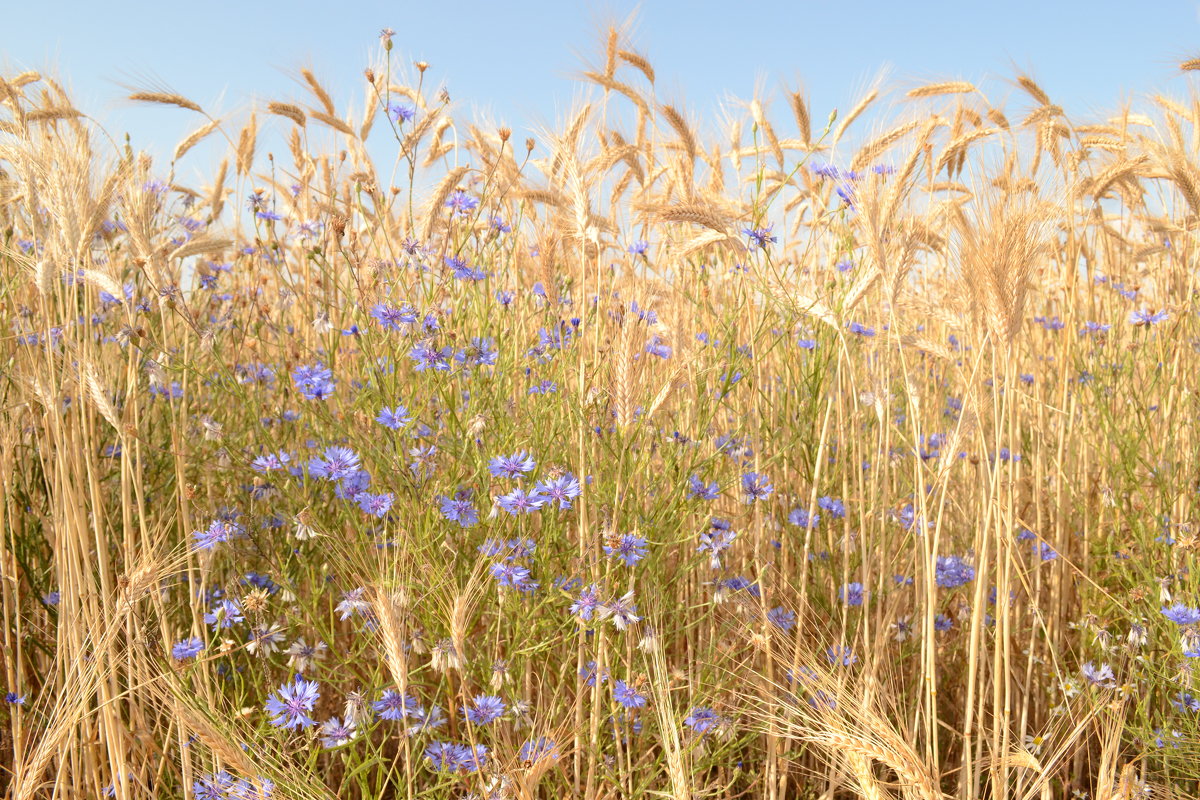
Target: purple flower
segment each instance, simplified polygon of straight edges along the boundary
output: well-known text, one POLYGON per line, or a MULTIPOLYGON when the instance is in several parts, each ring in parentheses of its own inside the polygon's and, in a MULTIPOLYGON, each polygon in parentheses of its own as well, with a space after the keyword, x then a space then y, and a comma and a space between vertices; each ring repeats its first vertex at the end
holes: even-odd
POLYGON ((599 587, 593 583, 582 590, 578 598, 570 607, 571 613, 578 616, 581 620, 587 622, 591 620, 594 612, 602 608, 603 604, 599 597, 599 587))
POLYGON ((817 500, 818 507, 827 512, 834 519, 839 519, 844 518, 846 513, 844 505, 842 501, 828 496, 823 496, 817 500))
POLYGON ((172 648, 172 657, 178 661, 185 661, 195 657, 204 650, 204 644, 202 640, 196 637, 182 640, 174 644, 172 648))
POLYGON ((543 758, 549 758, 553 759, 558 757, 557 745, 554 741, 543 736, 536 739, 527 740, 521 747, 518 754, 521 761, 528 762, 535 762, 543 758))
POLYGON ((307 728, 317 723, 306 713, 311 712, 319 696, 319 688, 316 682, 304 680, 298 673, 293 684, 285 684, 265 702, 266 713, 273 715, 270 724, 279 727, 289 728, 302 727, 307 728))
POLYGON ((935 580, 938 586, 944 588, 954 588, 967 584, 975 578, 975 570, 962 558, 956 555, 937 557, 935 572, 935 580))
POLYGON ((616 680, 613 685, 613 696, 615 701, 626 708, 637 708, 645 706, 646 702, 646 698, 622 680, 616 680))
POLYGON ((1200 609, 1191 608, 1186 606, 1181 603, 1176 603, 1170 607, 1162 607, 1162 614, 1169 620, 1180 626, 1193 625, 1200 624, 1200 609))
POLYGON ((378 494, 373 495, 364 491, 359 493, 355 496, 355 500, 363 512, 376 517, 384 517, 390 509, 394 500, 394 496, 392 493, 378 494))
POLYGON ((616 541, 614 545, 605 544, 603 548, 606 555, 624 562, 626 566, 632 566, 646 556, 647 552, 645 538, 631 534, 623 534, 616 541))
POLYGON ((392 410, 384 406, 374 420, 388 429, 395 430, 399 430, 409 425, 413 419, 407 408, 403 405, 398 404, 392 410))
POLYGON ((449 521, 456 522, 463 528, 469 528, 479 521, 478 513, 471 500, 471 489, 459 489, 453 497, 443 496, 437 497, 443 517, 449 521))
POLYGON ((419 372, 427 370, 450 371, 450 360, 453 356, 453 348, 446 346, 440 350, 433 348, 428 342, 420 342, 409 353, 410 358, 416 363, 414 369, 419 372))
POLYGON ((618 630, 625 630, 629 625, 639 622, 642 618, 636 615, 637 607, 633 600, 633 592, 631 591, 622 597, 611 601, 600 608, 600 612, 603 617, 610 619, 618 630))
POLYGON ((388 107, 389 116, 396 122, 401 124, 412 120, 415 115, 415 108, 410 105, 396 103, 392 103, 388 107))
POLYGON ((192 531, 196 541, 196 547, 200 550, 211 550, 219 543, 227 542, 232 538, 242 534, 244 530, 241 525, 231 521, 218 519, 213 521, 206 531, 192 531))
POLYGON ((773 491, 773 485, 768 482, 767 476, 754 472, 747 472, 742 477, 742 488, 745 495, 747 503, 752 503, 757 500, 765 500, 773 491))
POLYGON ((844 666, 848 667, 857 662, 857 657, 853 652, 851 648, 847 646, 832 646, 826 649, 825 653, 827 661, 831 664, 844 666))
POLYGON ((796 614, 792 611, 786 609, 780 606, 771 609, 767 614, 767 620, 780 629, 785 632, 790 632, 795 625, 796 621, 796 614))
POLYGON ((379 303, 372 307, 371 316, 375 318, 384 330, 398 331, 402 330, 402 326, 416 323, 417 319, 416 309, 406 303, 399 307, 379 303))
POLYGON ((579 480, 570 473, 566 473, 549 481, 543 481, 536 484, 534 491, 546 497, 547 504, 557 502, 561 510, 569 509, 573 506, 570 501, 581 494, 581 488, 579 480))
POLYGON ((333 378, 331 370, 319 364, 298 366, 292 373, 294 384, 304 397, 311 400, 319 400, 324 399, 332 395, 336 382, 333 378))
POLYGON ((1136 326, 1147 326, 1154 325, 1169 319, 1169 313, 1165 310, 1160 310, 1156 312, 1152 312, 1146 309, 1131 311, 1129 322, 1136 326))
POLYGON ((809 529, 817 527, 817 523, 821 521, 821 516, 816 513, 810 514, 808 509, 793 509, 787 516, 787 521, 799 528, 809 529))
POLYGON ((357 734, 356 727, 353 722, 342 723, 338 717, 333 717, 321 724, 320 730, 322 746, 327 749, 334 748, 349 742, 355 738, 357 734))
POLYGON ((390 720, 400 720, 422 709, 416 698, 409 694, 402 695, 396 690, 388 689, 383 692, 380 700, 374 702, 372 706, 381 719, 390 720))
POLYGON ((874 328, 866 326, 852 320, 847 326, 849 331, 857 335, 869 338, 875 336, 876 332, 874 328))
POLYGON ((1101 664, 1098 668, 1091 662, 1087 662, 1082 666, 1081 671, 1083 676, 1089 683, 1105 688, 1110 688, 1115 686, 1115 677, 1112 668, 1107 664, 1101 664))
POLYGON ((526 568, 513 563, 497 563, 490 566, 491 575, 497 580, 500 589, 509 588, 524 592, 534 591, 539 587, 539 583, 530 579, 530 570, 526 568))
POLYGON ((494 477, 519 478, 525 473, 531 472, 537 464, 527 451, 523 451, 507 456, 498 456, 491 459, 488 466, 490 472, 494 477))
POLYGON ((714 481, 710 484, 706 484, 696 475, 694 474, 689 477, 689 498, 696 498, 704 500, 710 500, 717 499, 720 494, 718 483, 714 481))
POLYGON ((358 471, 360 464, 360 458, 354 451, 346 447, 332 446, 324 450, 324 457, 314 457, 309 463, 309 473, 312 477, 335 481, 346 478, 358 471))
POLYGON ((522 513, 528 514, 538 510, 546 503, 547 499, 536 491, 528 493, 519 488, 517 488, 506 495, 499 496, 496 501, 500 507, 510 514, 516 516, 522 513))
POLYGON ((723 724, 723 718, 710 708, 701 706, 692 708, 688 716, 684 719, 683 724, 699 734, 703 735, 709 733, 723 724))
POLYGON ((454 213, 459 216, 464 215, 475 209, 479 204, 479 200, 468 195, 464 191, 460 189, 452 193, 445 203, 445 207, 453 209, 454 213))
POLYGON ((469 706, 464 706, 463 713, 466 719, 474 725, 488 725, 501 717, 506 709, 505 703, 498 696, 476 695, 469 706))
POLYGON ((767 249, 768 244, 776 244, 778 240, 776 236, 771 235, 771 231, 773 224, 763 228, 745 228, 742 232, 747 235, 753 244, 761 249, 767 249))
POLYGON ((204 622, 212 626, 214 633, 223 628, 230 628, 235 624, 244 621, 241 607, 237 601, 225 599, 218 601, 211 611, 204 615, 204 622))
POLYGON ((849 606, 862 606, 864 598, 864 588, 861 582, 853 582, 845 585, 839 591, 839 598, 849 606))

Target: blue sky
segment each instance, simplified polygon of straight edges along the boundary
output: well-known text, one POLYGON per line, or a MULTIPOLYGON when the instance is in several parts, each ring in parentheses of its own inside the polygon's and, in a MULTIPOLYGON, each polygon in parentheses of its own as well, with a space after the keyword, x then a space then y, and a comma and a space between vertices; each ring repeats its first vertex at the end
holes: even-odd
POLYGON ((123 99, 122 84, 156 80, 218 112, 244 111, 253 100, 308 100, 297 79, 299 67, 310 66, 332 91, 341 111, 347 101, 362 106, 362 70, 379 56, 378 30, 386 26, 396 30, 394 55, 401 61, 426 60, 434 83, 445 83, 460 111, 469 116, 479 111, 518 130, 562 118, 578 90, 574 77, 586 61, 599 62, 601 25, 636 13, 631 41, 656 66, 660 100, 685 103, 699 119, 712 119, 724 97, 750 97, 757 84, 777 93, 779 115, 785 113, 779 86, 802 84, 810 96, 815 127, 835 106, 846 112, 873 77, 886 67, 889 85, 902 88, 931 80, 960 78, 981 83, 994 102, 1012 94, 1014 103, 1024 101, 1006 80, 1018 69, 1029 71, 1073 117, 1092 117, 1115 109, 1122 99, 1158 90, 1181 96, 1195 80, 1177 72, 1178 61, 1200 54, 1198 3, 1161 0, 1140 4, 1107 0, 972 2, 823 2, 733 3, 608 0, 602 2, 431 2, 282 3, 213 1, 201 4, 138 0, 97 2, 8 3, 0 63, 5 70, 44 69, 66 82, 82 108, 98 118, 115 137, 131 130, 135 145, 162 155, 198 123, 183 110, 137 107, 123 99))

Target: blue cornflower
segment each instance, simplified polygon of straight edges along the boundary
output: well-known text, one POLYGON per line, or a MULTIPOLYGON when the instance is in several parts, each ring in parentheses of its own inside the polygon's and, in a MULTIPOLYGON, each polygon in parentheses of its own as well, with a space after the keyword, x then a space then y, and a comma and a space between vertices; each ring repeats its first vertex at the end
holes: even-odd
POLYGON ((339 613, 341 620, 345 620, 356 614, 368 616, 372 613, 370 602, 365 598, 366 588, 359 587, 345 592, 342 599, 334 610, 339 613))
POLYGON ((269 453, 259 456, 252 461, 251 466, 257 472, 265 473, 282 469, 291 462, 292 458, 291 454, 285 451, 281 451, 276 454, 269 453))
POLYGON ((817 346, 817 341, 814 339, 806 338, 802 338, 797 341, 797 345, 800 349, 809 350, 814 350, 817 346))
POLYGON ((1132 311, 1129 318, 1130 323, 1136 326, 1148 326, 1157 324, 1166 320, 1169 318, 1169 313, 1165 310, 1160 310, 1156 312, 1152 312, 1146 309, 1132 311))
POLYGON ((1091 335, 1095 336, 1104 334, 1111 329, 1111 324, 1105 324, 1092 321, 1088 321, 1080 330, 1079 335, 1091 335))
POLYGON ((302 676, 297 674, 294 683, 284 685, 266 701, 265 708, 267 713, 273 715, 270 724, 279 727, 289 728, 302 727, 307 728, 317 723, 306 713, 312 711, 319 696, 319 688, 317 682, 304 680, 302 676))
POLYGON ((721 565, 720 557, 723 552, 730 548, 737 535, 733 530, 719 529, 714 526, 710 531, 700 534, 700 543, 696 552, 707 552, 710 556, 710 565, 712 569, 720 569, 721 565))
POLYGON ((975 569, 962 558, 956 555, 937 557, 935 572, 935 579, 938 586, 944 588, 954 588, 967 584, 975 578, 975 569))
POLYGON ((649 241, 639 239, 630 244, 627 249, 627 252, 634 255, 645 255, 649 246, 649 241))
POLYGON ((23 706, 25 705, 27 699, 27 695, 19 695, 15 692, 10 691, 5 694, 5 702, 10 705, 23 706))
POLYGON ((489 462, 488 468, 491 474, 496 477, 513 478, 521 477, 525 473, 531 472, 536 466, 534 459, 525 451, 521 451, 512 455, 493 457, 489 462))
POLYGON ((309 461, 309 473, 312 477, 335 481, 350 477, 359 470, 360 458, 350 447, 332 446, 325 449, 323 457, 315 457, 309 461))
POLYGON ((613 696, 615 701, 626 708, 637 708, 645 706, 646 702, 646 698, 635 689, 621 680, 616 680, 613 685, 613 696))
POLYGON ((858 582, 853 582, 845 585, 839 591, 839 598, 849 606, 862 606, 864 599, 864 588, 862 583, 858 582))
POLYGON ((1105 688, 1110 688, 1115 686, 1115 677, 1112 668, 1107 664, 1101 664, 1098 668, 1091 662, 1087 662, 1081 668, 1081 672, 1083 676, 1089 683, 1105 688))
POLYGON ((849 646, 831 646, 825 650, 826 659, 829 663, 835 665, 850 666, 857 662, 857 657, 849 646))
POLYGON ((412 694, 404 694, 392 689, 382 691, 381 699, 373 703, 373 708, 381 719, 398 721, 422 709, 419 703, 412 694))
POLYGON ((458 352, 455 357, 458 362, 470 366, 495 366, 498 355, 494 340, 489 337, 473 337, 469 346, 458 352))
POLYGON ((583 621, 587 622, 591 620, 594 613, 604 606, 599 596, 599 588, 597 584, 593 583, 581 591, 579 596, 570 608, 571 613, 577 616, 583 621))
POLYGON ((579 675, 584 684, 589 687, 593 687, 598 683, 601 685, 609 679, 607 671, 599 668, 595 661, 590 661, 579 671, 579 675))
POLYGON ((776 236, 771 235, 771 231, 773 224, 763 228, 744 228, 742 232, 747 235, 753 244, 761 249, 766 249, 769 244, 777 243, 778 240, 776 236))
POLYGON ((497 580, 500 589, 510 588, 525 592, 536 590, 539 586, 538 582, 530 580, 530 569, 512 563, 497 563, 491 565, 490 570, 493 577, 497 580))
POLYGON ((850 332, 860 336, 869 338, 875 336, 876 332, 873 327, 865 326, 855 321, 852 321, 848 323, 847 327, 850 332))
POLYGON ((626 566, 632 566, 647 555, 646 538, 630 534, 623 534, 616 541, 614 545, 605 544, 603 548, 606 555, 624 562, 626 566))
POLYGON ((600 614, 604 617, 610 619, 618 630, 625 630, 629 625, 640 621, 641 617, 636 615, 637 607, 633 602, 633 592, 631 591, 620 598, 610 601, 600 608, 600 614))
POLYGON ((196 547, 200 550, 209 550, 214 548, 217 544, 226 542, 244 532, 243 527, 235 522, 217 519, 213 521, 206 531, 192 531, 196 540, 196 547))
POLYGON ((662 341, 660 337, 655 334, 647 344, 645 349, 647 353, 663 359, 669 359, 672 354, 672 348, 662 341))
POLYGON ((405 405, 397 404, 394 408, 390 409, 384 406, 374 420, 388 429, 394 430, 398 430, 408 426, 413 418, 405 405))
POLYGON ((491 217, 490 224, 491 228, 502 234, 511 232, 512 228, 511 224, 507 223, 500 215, 494 215, 491 217))
POLYGON ((547 503, 557 502, 560 509, 569 509, 573 506, 570 501, 580 495, 581 489, 579 480, 570 473, 566 473, 549 481, 543 481, 536 484, 534 491, 543 495, 547 498, 547 503))
POLYGON ((498 696, 478 695, 473 698, 471 705, 463 707, 463 713, 465 718, 474 725, 487 725, 500 718, 506 710, 506 704, 498 696))
POLYGON ((374 305, 371 311, 371 316, 375 318, 384 330, 400 331, 404 325, 416 324, 417 314, 415 309, 406 303, 399 307, 379 303, 374 305))
POLYGON ((488 749, 483 745, 476 745, 473 750, 470 746, 438 741, 430 744, 425 751, 425 755, 434 771, 456 772, 460 771, 475 772, 486 766, 488 749))
POLYGON ((446 724, 447 720, 443 711, 439 706, 434 705, 427 711, 418 705, 415 709, 411 710, 409 714, 410 723, 407 732, 410 736, 425 732, 431 731, 446 724))
POLYGON ((1176 603, 1171 606, 1162 608, 1162 614, 1169 620, 1180 626, 1193 625, 1200 624, 1200 609, 1192 608, 1186 606, 1181 603, 1176 603))
POLYGON ((317 400, 324 399, 332 395, 336 382, 333 378, 332 371, 322 365, 304 365, 296 367, 292 374, 294 384, 304 397, 311 400, 317 400))
POLYGON ((463 528, 468 528, 477 523, 479 519, 478 514, 471 500, 471 489, 459 489, 453 497, 439 496, 438 500, 443 517, 449 521, 456 522, 463 528))
POLYGON ((393 103, 388 106, 389 116, 397 123, 402 123, 410 121, 414 118, 416 111, 414 106, 397 103, 393 103))
POLYGON ((211 611, 205 614, 203 619, 206 624, 212 625, 214 633, 223 628, 231 628, 234 624, 242 622, 244 618, 241 607, 237 600, 224 599, 217 602, 211 611))
POLYGON ((344 724, 337 717, 333 717, 321 724, 320 731, 322 746, 326 749, 334 748, 352 741, 357 735, 356 726, 351 720, 344 724))
POLYGON ((516 488, 506 495, 499 496, 496 503, 509 514, 516 516, 522 513, 532 513, 538 510, 546 503, 547 499, 536 491, 527 493, 520 488, 516 488))
POLYGON ((725 721, 715 711, 708 707, 692 707, 688 716, 684 719, 683 724, 699 734, 703 735, 719 727, 725 721))
POLYGON ((1195 712, 1200 711, 1200 699, 1188 692, 1180 691, 1171 702, 1176 711, 1183 712, 1195 712))
POLYGON ((757 500, 765 500, 773 491, 773 485, 768 482, 768 476, 754 472, 747 472, 742 477, 742 488, 745 495, 747 503, 752 503, 757 500))
POLYGON ((204 650, 204 644, 202 640, 196 637, 182 640, 174 644, 172 648, 172 657, 178 661, 184 661, 195 657, 204 650))
POLYGON ((790 632, 796 623, 796 614, 792 611, 779 606, 771 609, 767 614, 768 621, 785 632, 790 632))
POLYGON ((953 620, 944 614, 939 613, 934 620, 934 627, 936 631, 942 632, 950 630, 953 626, 953 620))
POLYGON ((789 523, 803 529, 816 529, 820 520, 820 515, 816 513, 809 514, 808 509, 797 507, 790 512, 788 518, 789 523))
POLYGON ((454 278, 458 280, 477 282, 485 279, 487 275, 482 269, 471 267, 464 258, 456 256, 445 256, 444 261, 447 267, 451 269, 454 278))
POLYGON ((828 496, 823 496, 818 499, 817 503, 818 507, 827 512, 834 519, 840 519, 845 517, 845 507, 842 501, 828 496))
POLYGON ((520 760, 526 762, 535 762, 543 758, 549 758, 553 759, 558 757, 557 744, 552 740, 544 736, 536 739, 527 740, 521 747, 518 754, 520 760))
POLYGON ((694 474, 689 477, 689 498, 696 498, 704 500, 711 500, 716 499, 720 496, 719 484, 715 481, 709 484, 707 484, 696 475, 694 474))
POLYGON ((454 353, 453 348, 447 346, 439 350, 433 347, 428 342, 420 342, 410 351, 409 356, 415 363, 414 369, 419 372, 427 370, 450 371, 450 361, 454 353))
POLYGON ((445 206, 452 209, 456 215, 461 216, 466 214, 478 207, 479 203, 478 199, 470 196, 464 191, 460 189, 452 193, 445 203, 445 206))
POLYGON ((363 512, 370 515, 381 518, 385 516, 390 509, 394 501, 393 493, 373 494, 364 491, 355 494, 355 500, 363 512))

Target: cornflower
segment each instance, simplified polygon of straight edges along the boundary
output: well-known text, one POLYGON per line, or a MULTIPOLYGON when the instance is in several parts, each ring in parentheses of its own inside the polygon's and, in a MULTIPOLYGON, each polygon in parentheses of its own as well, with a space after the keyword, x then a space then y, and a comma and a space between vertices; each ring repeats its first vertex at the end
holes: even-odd
POLYGON ((284 685, 266 701, 265 708, 267 713, 273 715, 270 724, 279 727, 291 728, 300 727, 307 728, 317 723, 306 713, 312 711, 319 696, 319 688, 316 682, 304 680, 301 675, 297 673, 294 683, 284 685))

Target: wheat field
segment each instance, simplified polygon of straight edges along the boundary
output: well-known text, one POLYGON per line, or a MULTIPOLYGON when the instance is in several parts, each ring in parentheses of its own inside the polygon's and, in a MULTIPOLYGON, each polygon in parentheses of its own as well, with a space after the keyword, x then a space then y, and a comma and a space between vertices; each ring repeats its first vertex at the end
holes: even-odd
POLYGON ((1007 108, 964 81, 870 90, 825 119, 795 89, 742 102, 728 119, 702 121, 658 96, 654 65, 613 28, 581 78, 590 92, 560 125, 527 140, 457 114, 429 65, 402 60, 387 31, 358 98, 335 97, 307 70, 305 92, 222 118, 169 89, 134 90, 130 98, 195 126, 165 162, 118 143, 47 74, 11 74, 0 80, 0 429, 1 787, 4 798, 678 798, 1132 799, 1200 797, 1200 577, 1195 571, 1200 505, 1200 329, 1196 309, 1200 214, 1200 95, 1139 97, 1114 118, 1073 121, 1031 77, 1016 74, 1007 108), (219 153, 201 184, 177 178, 203 152, 219 153))

